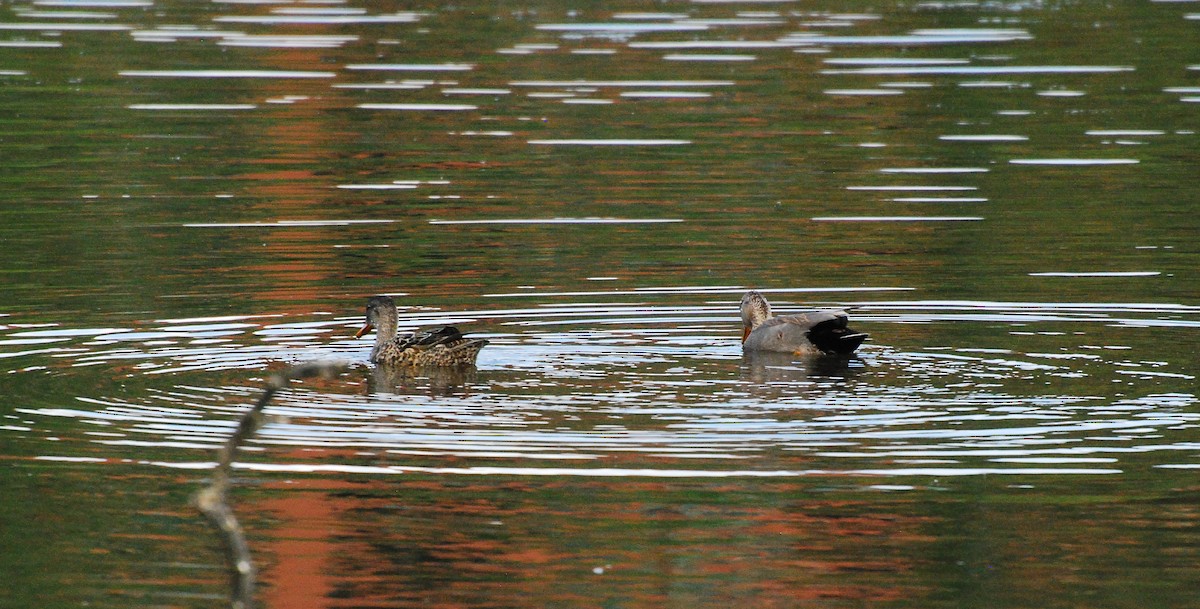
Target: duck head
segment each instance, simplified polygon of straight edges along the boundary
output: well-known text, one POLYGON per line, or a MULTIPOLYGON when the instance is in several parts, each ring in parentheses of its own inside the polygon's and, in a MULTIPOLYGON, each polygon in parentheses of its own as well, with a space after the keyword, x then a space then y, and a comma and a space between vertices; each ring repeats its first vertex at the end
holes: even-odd
POLYGON ((740 310, 743 326, 742 342, 744 343, 751 332, 765 321, 771 318, 771 306, 761 293, 752 290, 746 293, 741 299, 740 310))
POLYGON ((387 342, 395 337, 397 329, 397 310, 394 302, 389 296, 374 296, 369 299, 366 308, 366 317, 364 326, 356 332, 355 338, 360 338, 373 328, 377 329, 377 342, 387 342))

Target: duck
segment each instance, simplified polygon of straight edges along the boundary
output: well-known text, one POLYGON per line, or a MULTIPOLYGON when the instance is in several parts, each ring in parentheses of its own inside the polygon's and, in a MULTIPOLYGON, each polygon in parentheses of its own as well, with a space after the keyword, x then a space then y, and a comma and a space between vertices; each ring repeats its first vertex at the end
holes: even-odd
POLYGON ((826 355, 851 356, 868 337, 867 333, 855 332, 848 327, 848 313, 843 309, 816 310, 794 315, 773 317, 769 302, 759 291, 750 290, 741 298, 740 311, 743 324, 742 344, 744 353, 768 352, 789 353, 800 355, 826 355))
POLYGON ((366 323, 353 337, 360 338, 372 329, 376 329, 375 343, 370 355, 370 361, 375 364, 397 366, 454 368, 474 366, 480 350, 490 342, 485 339, 468 339, 455 326, 445 326, 438 328, 417 331, 403 336, 397 336, 398 315, 394 300, 387 296, 372 296, 366 304, 366 323))

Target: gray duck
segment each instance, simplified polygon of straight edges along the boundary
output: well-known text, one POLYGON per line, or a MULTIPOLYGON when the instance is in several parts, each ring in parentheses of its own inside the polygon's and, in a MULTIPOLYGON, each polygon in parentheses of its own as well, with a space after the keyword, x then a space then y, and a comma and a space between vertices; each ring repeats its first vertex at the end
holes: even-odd
POLYGON ((772 352, 805 355, 823 354, 849 356, 868 338, 868 334, 853 331, 848 326, 848 313, 842 309, 819 310, 793 315, 773 317, 770 305, 764 296, 756 291, 749 291, 742 298, 740 308, 743 325, 742 343, 744 352, 772 352))

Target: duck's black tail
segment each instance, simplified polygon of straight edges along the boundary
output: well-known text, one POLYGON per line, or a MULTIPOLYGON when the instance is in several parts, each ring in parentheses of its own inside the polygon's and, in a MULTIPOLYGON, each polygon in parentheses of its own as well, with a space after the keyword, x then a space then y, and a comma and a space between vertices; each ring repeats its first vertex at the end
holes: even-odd
POLYGON ((869 336, 867 333, 855 332, 847 326, 848 318, 844 315, 840 315, 834 318, 817 324, 808 332, 808 339, 822 352, 835 355, 848 356, 854 353, 869 336))

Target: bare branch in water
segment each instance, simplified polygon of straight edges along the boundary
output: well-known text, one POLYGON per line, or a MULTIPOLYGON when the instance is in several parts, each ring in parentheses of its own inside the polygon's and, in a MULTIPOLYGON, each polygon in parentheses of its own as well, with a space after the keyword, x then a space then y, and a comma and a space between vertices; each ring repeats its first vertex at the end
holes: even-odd
POLYGON ((243 532, 228 501, 233 460, 238 448, 253 436, 262 421, 264 407, 280 389, 286 387, 291 380, 320 376, 328 379, 345 368, 344 364, 325 362, 310 362, 291 367, 268 378, 264 391, 254 406, 240 420, 236 430, 220 451, 217 465, 213 472, 210 484, 195 494, 191 500, 208 520, 224 543, 231 570, 232 595, 231 602, 232 609, 252 609, 255 583, 255 571, 243 532))

